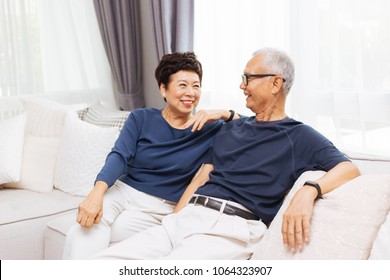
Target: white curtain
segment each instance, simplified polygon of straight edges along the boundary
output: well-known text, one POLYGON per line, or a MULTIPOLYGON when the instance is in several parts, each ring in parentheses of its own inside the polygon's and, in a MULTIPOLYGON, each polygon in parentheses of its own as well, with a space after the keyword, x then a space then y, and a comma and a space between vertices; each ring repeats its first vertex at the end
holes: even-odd
POLYGON ((197 0, 195 4, 195 50, 204 66, 204 80, 201 106, 232 108, 245 114, 252 115, 245 107, 245 100, 239 87, 241 75, 247 61, 256 49, 267 46, 283 49, 293 57, 296 68, 296 79, 288 99, 287 111, 290 116, 313 126, 330 139, 342 150, 385 156, 390 156, 390 51, 390 2, 386 0, 257 0, 217 0, 213 1, 197 0))
POLYGON ((112 95, 112 84, 109 64, 102 43, 96 19, 95 11, 91 0, 0 0, 0 96, 8 96, 30 94, 53 94, 67 92, 82 92, 103 90, 112 95))

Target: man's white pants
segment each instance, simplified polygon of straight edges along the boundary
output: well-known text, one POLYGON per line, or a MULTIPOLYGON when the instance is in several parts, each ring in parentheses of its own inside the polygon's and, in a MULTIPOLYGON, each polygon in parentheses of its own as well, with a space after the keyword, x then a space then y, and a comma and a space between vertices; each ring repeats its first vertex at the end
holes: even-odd
POLYGON ((89 229, 81 227, 79 224, 75 223, 69 230, 66 237, 63 256, 64 259, 85 259, 108 247, 110 243, 112 244, 122 241, 131 236, 150 227, 160 225, 163 217, 172 212, 175 206, 174 203, 141 192, 127 185, 120 181, 116 181, 116 183, 111 187, 107 191, 104 197, 103 208, 103 216, 99 224, 95 224, 89 229))
POLYGON ((255 246, 261 239, 266 229, 265 224, 260 221, 246 220, 237 216, 226 215, 215 210, 207 208, 203 206, 190 204, 183 208, 179 213, 166 216, 163 220, 161 225, 150 228, 131 237, 126 240, 98 253, 91 258, 94 259, 202 259, 249 259, 253 252, 255 246))

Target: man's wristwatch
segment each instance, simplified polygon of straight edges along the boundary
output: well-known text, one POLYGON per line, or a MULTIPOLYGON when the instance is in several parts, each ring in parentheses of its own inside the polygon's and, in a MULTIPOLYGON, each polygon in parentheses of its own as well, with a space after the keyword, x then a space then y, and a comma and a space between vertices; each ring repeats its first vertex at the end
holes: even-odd
POLYGON ((317 182, 313 181, 307 181, 303 184, 306 185, 311 186, 315 188, 316 188, 317 192, 317 196, 316 199, 321 199, 323 198, 322 195, 321 189, 319 184, 317 182))

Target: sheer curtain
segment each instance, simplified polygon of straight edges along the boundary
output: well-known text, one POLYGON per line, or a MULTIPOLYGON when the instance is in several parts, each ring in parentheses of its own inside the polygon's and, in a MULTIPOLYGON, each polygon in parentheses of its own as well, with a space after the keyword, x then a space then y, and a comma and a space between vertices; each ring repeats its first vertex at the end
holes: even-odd
POLYGON ((204 66, 204 80, 201 106, 232 108, 242 113, 252 115, 245 107, 245 100, 239 87, 241 75, 247 61, 256 49, 267 46, 283 49, 293 57, 296 68, 296 80, 288 98, 287 111, 290 116, 309 124, 331 139, 338 147, 344 150, 390 157, 390 51, 390 2, 383 0, 366 1, 362 0, 282 0, 272 1, 260 0, 246 1, 232 0, 218 1, 196 0, 195 5, 195 50, 204 66))
POLYGON ((0 0, 0 96, 8 96, 30 94, 55 94, 61 92, 73 92, 102 90, 112 94, 112 84, 110 70, 99 32, 92 0, 84 1, 66 0, 0 0))

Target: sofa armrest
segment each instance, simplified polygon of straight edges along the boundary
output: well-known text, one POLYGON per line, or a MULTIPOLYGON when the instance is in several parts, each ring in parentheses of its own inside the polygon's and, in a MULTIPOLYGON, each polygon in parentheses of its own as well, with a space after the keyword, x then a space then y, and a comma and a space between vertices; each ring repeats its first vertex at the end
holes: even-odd
POLYGON ((280 210, 253 254, 253 259, 367 259, 377 235, 379 229, 385 220, 390 208, 390 175, 363 175, 354 179, 325 195, 323 199, 316 201, 311 222, 311 239, 301 252, 291 253, 284 247, 281 232, 282 216, 295 192, 302 186, 304 181, 317 178, 322 175, 321 171, 310 171, 303 174, 297 181, 285 200, 280 210))

